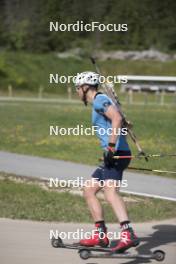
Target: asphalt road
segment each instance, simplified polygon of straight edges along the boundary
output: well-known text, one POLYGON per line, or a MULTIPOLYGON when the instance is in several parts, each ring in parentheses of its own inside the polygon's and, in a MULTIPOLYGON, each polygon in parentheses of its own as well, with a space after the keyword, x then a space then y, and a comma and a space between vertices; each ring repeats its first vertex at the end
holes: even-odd
MULTIPOLYGON (((84 179, 88 179, 92 173, 95 167, 86 165, 78 164, 71 162, 56 160, 51 159, 11 153, 0 151, 0 170, 8 173, 12 173, 23 176, 35 177, 39 177, 45 179, 53 178, 64 179, 68 180, 73 179, 84 177, 84 179)), ((147 175, 140 173, 125 172, 124 179, 126 179, 129 186, 120 190, 130 193, 147 195, 145 196, 158 197, 176 201, 176 180, 174 179, 151 175, 147 175)))
MULTIPOLYGON (((49 238, 50 230, 61 232, 75 231, 78 228, 84 228, 85 231, 90 231, 92 227, 90 224, 54 223, 36 222, 20 220, 0 219, 0 263, 3 264, 46 264, 79 264, 83 263, 88 264, 109 264, 126 263, 131 264, 154 263, 158 263, 154 260, 141 260, 110 259, 112 260, 95 259, 81 260, 76 250, 56 249, 51 247, 49 238)), ((142 224, 135 224, 134 226, 141 239, 141 244, 135 249, 130 249, 131 253, 136 251, 143 254, 147 254, 156 249, 161 249, 165 251, 166 255, 166 259, 161 263, 170 264, 175 264, 176 256, 176 225, 173 224, 176 222, 174 219, 169 221, 154 222, 142 224)), ((114 225, 109 225, 109 231, 116 231, 117 226, 113 224, 114 225)))

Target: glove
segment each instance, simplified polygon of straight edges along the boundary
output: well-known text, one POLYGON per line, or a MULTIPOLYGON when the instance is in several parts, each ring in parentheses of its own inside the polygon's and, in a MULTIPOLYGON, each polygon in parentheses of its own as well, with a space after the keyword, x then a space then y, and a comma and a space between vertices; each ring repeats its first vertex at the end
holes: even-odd
POLYGON ((114 163, 114 159, 113 159, 115 151, 115 144, 113 143, 109 143, 109 144, 106 151, 105 151, 103 155, 104 159, 104 162, 107 167, 113 167, 114 163))

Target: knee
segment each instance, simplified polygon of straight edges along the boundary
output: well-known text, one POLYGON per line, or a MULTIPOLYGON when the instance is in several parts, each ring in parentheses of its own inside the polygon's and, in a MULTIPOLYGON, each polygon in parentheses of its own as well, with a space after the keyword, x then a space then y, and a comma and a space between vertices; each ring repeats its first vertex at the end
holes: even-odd
POLYGON ((85 199, 89 199, 95 195, 95 192, 90 188, 92 187, 84 187, 83 191, 83 195, 85 199))
POLYGON ((113 200, 113 195, 109 194, 107 195, 105 195, 105 197, 106 201, 110 204, 112 204, 113 200))
POLYGON ((111 204, 114 202, 115 194, 114 192, 110 192, 106 193, 105 191, 105 198, 108 203, 111 204))

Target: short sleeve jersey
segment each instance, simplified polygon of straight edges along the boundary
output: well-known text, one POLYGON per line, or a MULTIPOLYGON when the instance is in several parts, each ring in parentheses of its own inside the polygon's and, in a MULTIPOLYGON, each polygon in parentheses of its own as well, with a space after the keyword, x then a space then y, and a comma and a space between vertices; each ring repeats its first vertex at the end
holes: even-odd
MULTIPOLYGON (((110 98, 106 95, 101 93, 96 95, 93 101, 92 108, 92 125, 96 127, 96 134, 100 140, 102 149, 106 149, 108 146, 109 142, 109 138, 110 136, 108 132, 108 128, 112 128, 111 120, 108 119, 105 115, 106 112, 109 106, 114 104, 110 98)), ((119 135, 117 138, 116 147, 115 145, 116 150, 130 151, 129 150, 129 146, 127 142, 126 137, 125 135, 119 135)))

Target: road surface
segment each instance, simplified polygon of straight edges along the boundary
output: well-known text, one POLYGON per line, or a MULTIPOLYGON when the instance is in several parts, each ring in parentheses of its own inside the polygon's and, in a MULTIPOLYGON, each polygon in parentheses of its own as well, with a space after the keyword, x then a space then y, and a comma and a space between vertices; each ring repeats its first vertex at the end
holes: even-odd
MULTIPOLYGON (((39 177, 45 179, 54 178, 64 179, 68 180, 73 179, 84 177, 86 179, 90 178, 90 176, 95 167, 86 165, 78 164, 71 162, 69 162, 51 159, 24 155, 0 151, 0 170, 8 173, 12 173, 23 176, 35 177, 39 177)), ((124 179, 126 179, 128 183, 128 187, 122 189, 122 191, 130 193, 138 194, 142 194, 146 196, 157 197, 170 200, 176 201, 176 180, 174 179, 151 175, 147 175, 140 173, 125 172, 124 179)))
MULTIPOLYGON (((56 249, 51 247, 49 238, 50 230, 61 232, 75 231, 79 228, 84 228, 85 231, 90 231, 93 225, 87 224, 57 223, 36 222, 23 220, 0 219, 0 263, 3 264, 56 264, 109 264, 126 263, 131 264, 154 263, 158 263, 154 260, 129 260, 121 259, 113 260, 93 259, 83 260, 79 258, 76 250, 56 249)), ((140 253, 146 254, 156 249, 163 249, 166 253, 166 259, 161 263, 170 264, 175 264, 176 256, 176 225, 173 225, 176 221, 173 219, 159 222, 155 222, 140 224, 135 224, 134 226, 141 239, 141 244, 137 247, 136 251, 140 253)), ((116 231, 117 225, 109 225, 109 231, 116 231)), ((131 248, 131 252, 135 252, 135 250, 131 248)))

